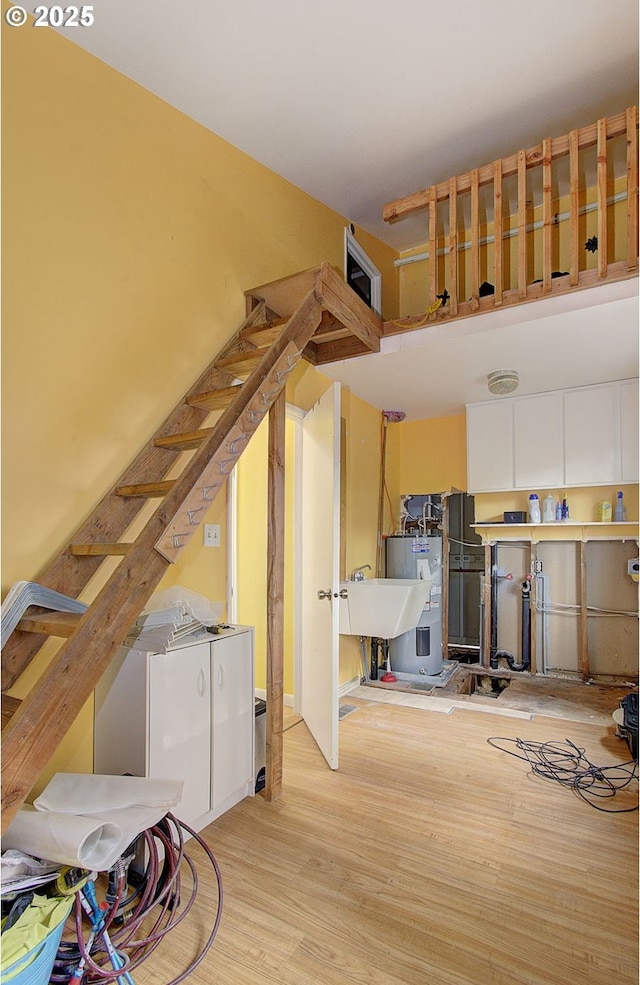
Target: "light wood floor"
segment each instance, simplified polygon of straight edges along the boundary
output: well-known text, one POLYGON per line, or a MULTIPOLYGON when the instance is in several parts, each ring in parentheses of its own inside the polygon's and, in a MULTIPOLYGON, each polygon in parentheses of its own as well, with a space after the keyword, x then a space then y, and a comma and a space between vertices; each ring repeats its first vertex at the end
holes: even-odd
MULTIPOLYGON (((214 947, 188 980, 191 985, 449 985, 633 985, 638 982, 638 813, 602 814, 559 785, 530 776, 526 764, 490 747, 486 738, 500 736, 542 741, 573 739, 598 766, 628 759, 628 749, 609 726, 538 717, 521 719, 457 708, 446 714, 349 697, 345 701, 357 707, 340 722, 340 770, 328 771, 303 722, 286 732, 284 797, 271 806, 260 796, 246 800, 203 831, 222 868, 225 895, 222 924, 214 947)), ((134 975, 137 985, 161 985, 180 972, 210 925, 211 891, 204 867, 197 910, 134 975)))

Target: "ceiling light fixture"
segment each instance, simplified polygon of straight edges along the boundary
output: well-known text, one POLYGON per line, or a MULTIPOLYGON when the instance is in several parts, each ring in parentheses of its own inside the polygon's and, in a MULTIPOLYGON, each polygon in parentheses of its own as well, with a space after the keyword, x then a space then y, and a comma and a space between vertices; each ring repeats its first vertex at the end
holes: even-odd
POLYGON ((489 374, 487 378, 487 383, 489 391, 493 394, 502 395, 513 392, 519 386, 519 376, 517 371, 513 370, 498 370, 489 374))

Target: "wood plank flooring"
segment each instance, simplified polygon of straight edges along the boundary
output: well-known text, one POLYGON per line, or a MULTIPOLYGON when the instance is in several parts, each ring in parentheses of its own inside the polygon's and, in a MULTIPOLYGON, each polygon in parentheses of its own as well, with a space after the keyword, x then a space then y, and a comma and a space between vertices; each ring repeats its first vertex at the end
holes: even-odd
MULTIPOLYGON (((571 739, 599 766, 628 759, 628 747, 614 735, 614 727, 540 717, 521 719, 455 707, 448 715, 348 696, 347 702, 357 707, 340 722, 340 769, 329 771, 303 722, 290 728, 284 736, 284 794, 271 806, 260 795, 244 801, 203 831, 220 864, 224 882, 224 906, 221 927, 213 948, 188 980, 191 985, 478 985, 633 985, 638 982, 638 813, 601 814, 557 784, 531 776, 527 764, 489 746, 487 738, 497 736, 543 741, 571 739)), ((198 902, 187 919, 134 974, 137 985, 168 983, 183 970, 210 928, 214 896, 205 865, 201 866, 198 902)), ((618 799, 603 806, 624 806, 618 799)))

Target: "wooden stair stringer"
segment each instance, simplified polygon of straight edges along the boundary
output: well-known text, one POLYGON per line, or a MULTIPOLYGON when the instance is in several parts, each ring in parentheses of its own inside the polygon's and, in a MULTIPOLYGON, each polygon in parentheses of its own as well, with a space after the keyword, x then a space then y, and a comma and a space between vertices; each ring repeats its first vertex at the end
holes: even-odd
MULTIPOLYGON (((349 287, 341 276, 327 263, 323 263, 320 268, 320 274, 317 281, 316 296, 323 306, 362 343, 362 352, 379 352, 383 328, 382 319, 349 287)), ((318 364, 330 361, 322 356, 321 335, 315 345, 319 353, 318 364)), ((327 342, 327 346, 332 344, 327 342)))
MULTIPOLYGON (((232 384, 234 377, 215 368, 216 355, 185 396, 173 409, 156 432, 145 444, 130 464, 74 534, 69 543, 33 581, 73 598, 78 598, 96 573, 103 561, 103 555, 73 554, 71 544, 118 543, 145 504, 142 499, 116 495, 119 487, 133 485, 165 476, 176 463, 176 451, 171 446, 165 447, 156 443, 159 439, 180 433, 196 431, 211 411, 188 403, 190 397, 232 384)), ((1 680, 2 691, 8 690, 29 665, 46 641, 47 636, 23 632, 17 629, 3 645, 1 680)), ((229 346, 243 329, 259 324, 265 310, 264 303, 253 310, 233 337, 229 346)))
MULTIPOLYGON (((61 646, 48 667, 15 712, 3 735, 2 830, 9 824, 112 660, 146 602, 167 570, 169 559, 157 546, 174 537, 171 527, 189 506, 190 498, 210 469, 219 466, 220 455, 229 456, 228 442, 233 442, 238 421, 258 427, 259 419, 248 420, 254 399, 259 399, 265 379, 269 387, 262 417, 285 385, 287 372, 282 373, 283 361, 288 370, 295 352, 297 360, 321 320, 322 308, 312 291, 288 322, 282 334, 244 384, 233 403, 224 411, 206 441, 187 465, 132 546, 79 621, 71 637, 61 646)), ((245 446, 237 449, 237 458, 245 446)))
POLYGON ((383 320, 347 284, 341 275, 328 263, 324 262, 317 267, 260 286, 245 292, 248 308, 251 304, 264 303, 276 317, 288 315, 299 302, 301 293, 313 287, 316 297, 323 307, 325 313, 323 321, 327 325, 327 314, 334 320, 328 331, 323 325, 308 343, 303 354, 304 358, 313 365, 318 365, 338 359, 380 351, 380 340, 383 334, 383 320))

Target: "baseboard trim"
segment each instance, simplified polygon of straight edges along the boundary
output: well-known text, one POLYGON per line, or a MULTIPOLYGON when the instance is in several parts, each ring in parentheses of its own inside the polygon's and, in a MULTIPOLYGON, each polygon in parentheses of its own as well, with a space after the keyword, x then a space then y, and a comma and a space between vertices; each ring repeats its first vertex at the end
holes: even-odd
MULTIPOLYGON (((294 696, 289 694, 284 694, 283 698, 283 702, 284 706, 290 707, 294 707, 294 696)), ((260 689, 256 688, 254 691, 255 697, 260 698, 266 701, 266 689, 260 689)))
POLYGON ((360 686, 361 682, 361 678, 357 676, 345 682, 339 686, 338 693, 339 698, 343 697, 350 693, 360 686))
MULTIPOLYGON (((361 685, 361 677, 355 677, 339 685, 338 696, 340 699, 354 690, 361 685)), ((290 694, 284 694, 283 699, 283 704, 288 707, 294 707, 294 696, 290 694)), ((266 690, 256 688, 254 691, 255 697, 266 700, 266 690)))

